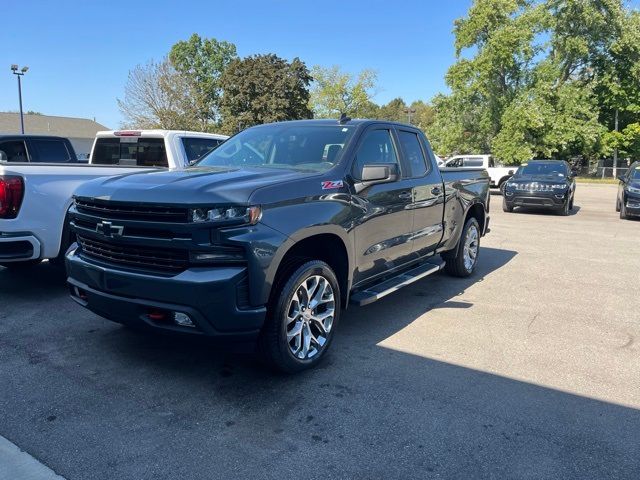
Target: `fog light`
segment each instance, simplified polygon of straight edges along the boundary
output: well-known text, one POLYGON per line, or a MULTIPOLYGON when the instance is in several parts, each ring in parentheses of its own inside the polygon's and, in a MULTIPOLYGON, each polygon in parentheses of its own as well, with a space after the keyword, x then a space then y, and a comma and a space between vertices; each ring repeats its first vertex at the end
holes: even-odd
POLYGON ((174 315, 174 321, 176 325, 184 327, 195 327, 195 325, 191 319, 188 315, 180 312, 175 312, 174 315))

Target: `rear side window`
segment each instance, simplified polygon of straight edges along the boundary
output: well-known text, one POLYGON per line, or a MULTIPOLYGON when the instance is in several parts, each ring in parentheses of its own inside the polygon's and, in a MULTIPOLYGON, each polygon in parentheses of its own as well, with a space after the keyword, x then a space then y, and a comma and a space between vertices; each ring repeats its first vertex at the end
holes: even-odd
POLYGON ((404 131, 401 130, 398 132, 401 145, 408 163, 412 177, 423 177, 428 171, 424 154, 417 134, 412 132, 404 131))
POLYGON ((31 139, 30 141, 36 153, 33 158, 33 162, 48 163, 67 163, 73 161, 64 141, 53 139, 31 139))
POLYGON ((182 140, 188 162, 192 162, 198 160, 210 152, 223 142, 223 140, 208 138, 184 137, 182 140))
POLYGON ((484 162, 482 158, 474 157, 469 157, 464 159, 464 166, 467 167, 483 167, 484 162))
POLYGON ((110 165, 135 166, 151 166, 168 167, 168 162, 163 138, 159 138, 122 137, 120 138, 97 138, 91 162, 95 164, 110 165))
POLYGON ((29 161, 26 148, 24 141, 0 141, 0 162, 27 162, 29 161))
POLYGON ((372 130, 367 132, 357 152, 354 167, 354 177, 361 178, 362 169, 365 165, 382 164, 398 164, 397 156, 389 130, 372 130))

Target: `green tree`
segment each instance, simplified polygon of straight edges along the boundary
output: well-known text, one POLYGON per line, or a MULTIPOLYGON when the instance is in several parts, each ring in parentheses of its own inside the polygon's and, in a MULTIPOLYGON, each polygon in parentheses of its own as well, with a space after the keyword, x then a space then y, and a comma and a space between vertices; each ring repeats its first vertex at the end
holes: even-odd
POLYGON ((222 98, 221 109, 223 120, 223 129, 229 133, 257 124, 288 120, 311 118, 313 114, 309 108, 309 85, 312 79, 307 66, 297 57, 290 62, 271 54, 250 56, 241 60, 232 61, 221 78, 220 85, 224 93, 222 98))
POLYGON ((202 38, 195 33, 186 41, 179 41, 170 49, 169 58, 172 66, 182 77, 188 88, 188 95, 195 108, 195 114, 201 129, 208 130, 220 120, 219 112, 222 92, 221 83, 222 76, 231 62, 238 58, 235 45, 231 43, 210 38, 202 38))
POLYGON ((355 76, 342 70, 337 66, 326 68, 319 66, 313 66, 312 71, 313 83, 311 92, 310 105, 316 117, 323 118, 330 118, 339 117, 342 112, 352 117, 369 117, 373 114, 378 113, 372 101, 376 91, 377 74, 373 70, 365 69, 355 76))

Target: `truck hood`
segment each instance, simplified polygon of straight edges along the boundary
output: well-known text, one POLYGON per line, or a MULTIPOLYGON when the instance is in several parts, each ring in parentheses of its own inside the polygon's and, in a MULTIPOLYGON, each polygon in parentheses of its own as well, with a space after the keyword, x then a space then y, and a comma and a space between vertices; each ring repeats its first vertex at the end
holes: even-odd
POLYGON ((305 173, 297 171, 271 168, 193 167, 185 170, 135 173, 91 181, 84 184, 75 191, 75 196, 97 198, 103 200, 143 203, 180 204, 194 205, 199 204, 244 204, 250 201, 251 194, 257 189, 261 187, 317 175, 315 172, 305 173))

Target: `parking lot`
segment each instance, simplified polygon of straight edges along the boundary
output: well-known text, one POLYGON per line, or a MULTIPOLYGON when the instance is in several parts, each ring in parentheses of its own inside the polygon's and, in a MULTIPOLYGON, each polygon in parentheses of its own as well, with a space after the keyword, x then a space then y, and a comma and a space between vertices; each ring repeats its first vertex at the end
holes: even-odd
POLYGON ((542 212, 502 213, 500 196, 492 195, 491 232, 483 241, 478 272, 464 281, 438 273, 365 308, 350 308, 343 317, 334 346, 322 367, 296 376, 277 375, 265 370, 250 356, 217 352, 206 343, 140 334, 94 316, 68 299, 62 278, 46 263, 19 275, 0 268, 0 434, 67 479, 349 478, 354 479, 425 478, 640 478, 640 307, 638 297, 640 221, 620 221, 614 210, 616 186, 578 184, 574 213, 568 218, 542 212))

